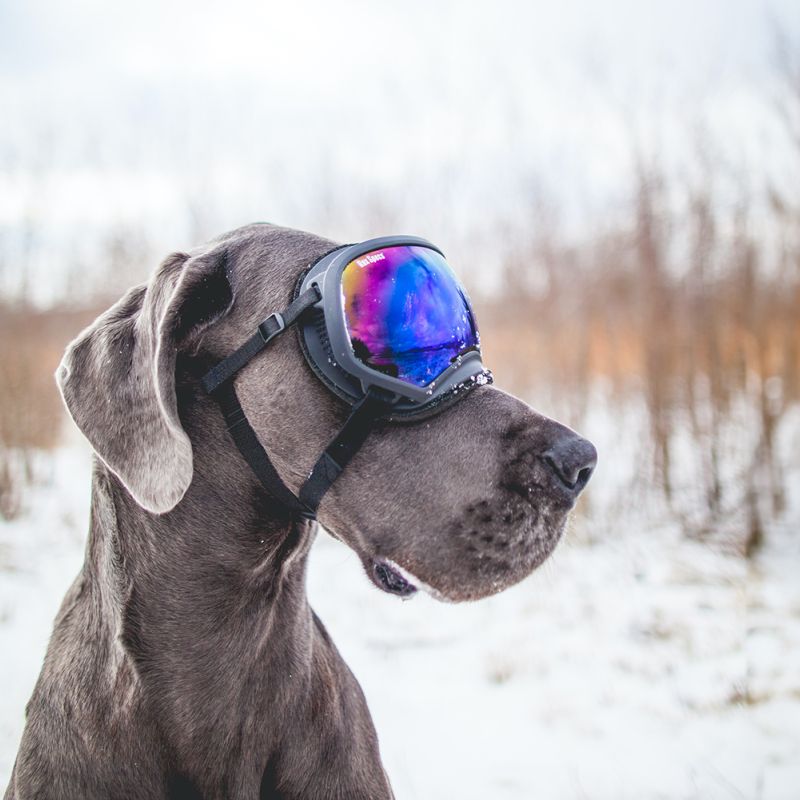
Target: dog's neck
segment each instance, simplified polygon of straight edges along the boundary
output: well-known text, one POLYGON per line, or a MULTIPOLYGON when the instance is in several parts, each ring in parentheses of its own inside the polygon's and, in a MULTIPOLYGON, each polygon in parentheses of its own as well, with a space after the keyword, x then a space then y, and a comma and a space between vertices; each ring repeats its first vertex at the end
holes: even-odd
POLYGON ((145 512, 103 464, 96 464, 93 486, 92 528, 86 569, 96 569, 101 598, 112 605, 118 630, 109 632, 120 667, 132 667, 147 696, 161 698, 153 715, 171 717, 157 722, 159 728, 186 733, 186 741, 169 742, 181 761, 190 753, 205 752, 208 759, 221 741, 256 750, 270 751, 268 720, 286 712, 294 699, 286 693, 287 674, 301 697, 312 658, 314 624, 305 591, 306 556, 314 536, 314 524, 292 519, 268 497, 228 439, 214 406, 202 403, 203 415, 185 420, 187 428, 202 427, 202 435, 194 436, 194 478, 184 498, 171 512, 160 516, 145 512), (241 729, 251 721, 257 741, 241 742, 241 729))

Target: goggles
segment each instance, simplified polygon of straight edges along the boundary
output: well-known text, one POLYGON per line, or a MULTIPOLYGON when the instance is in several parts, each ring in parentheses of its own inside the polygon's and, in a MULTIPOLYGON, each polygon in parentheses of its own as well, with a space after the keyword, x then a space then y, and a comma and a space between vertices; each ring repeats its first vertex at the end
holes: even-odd
POLYGON ((300 281, 299 294, 317 288, 320 299, 303 321, 302 340, 306 357, 313 370, 333 392, 352 404, 374 387, 384 390, 392 399, 392 418, 425 416, 459 386, 488 378, 481 361, 479 333, 468 297, 439 249, 425 240, 414 237, 385 237, 338 249, 321 258, 300 281))
POLYGON ((478 329, 468 297, 440 250, 424 239, 394 235, 334 249, 312 264, 298 282, 293 300, 283 312, 270 314, 250 339, 202 377, 204 388, 219 402, 233 440, 268 492, 297 515, 314 520, 319 502, 368 435, 377 420, 412 421, 440 412, 478 385, 491 382, 491 375, 482 365, 478 329), (297 497, 283 484, 245 416, 233 387, 234 376, 276 336, 297 322, 303 351, 312 370, 332 392, 353 406, 344 427, 319 458, 297 497))

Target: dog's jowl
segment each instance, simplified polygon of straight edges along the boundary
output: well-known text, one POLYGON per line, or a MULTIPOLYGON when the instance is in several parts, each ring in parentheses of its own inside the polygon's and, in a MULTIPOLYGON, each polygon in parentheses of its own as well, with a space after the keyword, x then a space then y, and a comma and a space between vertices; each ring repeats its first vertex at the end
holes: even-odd
POLYGON ((593 446, 573 432, 494 387, 481 359, 477 325, 465 292, 437 249, 422 240, 393 236, 345 248, 310 234, 255 224, 221 237, 199 250, 168 256, 147 284, 132 289, 71 344, 56 375, 66 406, 95 451, 86 562, 63 601, 34 694, 6 800, 63 799, 251 798, 373 800, 394 796, 380 760, 377 737, 361 689, 307 602, 305 562, 319 523, 354 550, 377 588, 406 597, 422 589, 449 601, 480 599, 522 580, 550 555, 597 459, 593 446))

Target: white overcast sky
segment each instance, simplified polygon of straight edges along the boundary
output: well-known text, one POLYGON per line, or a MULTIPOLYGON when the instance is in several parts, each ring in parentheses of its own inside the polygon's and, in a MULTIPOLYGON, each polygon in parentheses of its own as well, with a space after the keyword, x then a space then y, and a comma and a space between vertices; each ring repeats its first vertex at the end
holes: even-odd
POLYGON ((680 0, 666 3, 626 0, 600 2, 422 1, 269 2, 246 0, 218 3, 143 0, 128 4, 94 0, 0 0, 0 228, 9 240, 26 220, 46 218, 50 236, 66 247, 67 232, 134 222, 156 241, 188 235, 185 207, 191 206, 197 230, 211 232, 259 217, 352 239, 373 232, 380 220, 325 212, 371 195, 391 198, 408 230, 434 235, 445 219, 473 229, 479 220, 515 215, 527 186, 542 185, 579 217, 614 203, 626 190, 635 146, 656 152, 680 174, 690 140, 701 131, 712 136, 720 158, 745 176, 767 164, 780 173, 782 151, 770 104, 777 91, 774 64, 776 29, 800 41, 799 0, 680 0))

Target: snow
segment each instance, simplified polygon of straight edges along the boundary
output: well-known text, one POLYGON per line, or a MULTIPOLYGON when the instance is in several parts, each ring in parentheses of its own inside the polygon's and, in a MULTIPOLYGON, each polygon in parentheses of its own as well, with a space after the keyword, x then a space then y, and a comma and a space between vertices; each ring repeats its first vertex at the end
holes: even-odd
MULTIPOLYGON (((795 800, 800 796, 800 539, 788 526, 771 529, 766 549, 752 563, 681 537, 672 527, 621 529, 578 518, 552 559, 523 584, 496 597, 468 605, 442 604, 422 595, 407 602, 380 593, 367 580, 355 555, 322 532, 311 554, 309 586, 311 600, 364 689, 379 733, 383 757, 399 800, 563 798, 623 799, 673 798, 795 800)), ((80 566, 87 523, 90 465, 84 445, 71 441, 40 466, 46 477, 28 493, 26 514, 0 526, 0 788, 6 783, 24 722, 24 706, 36 680, 54 616, 66 588, 80 566)))

